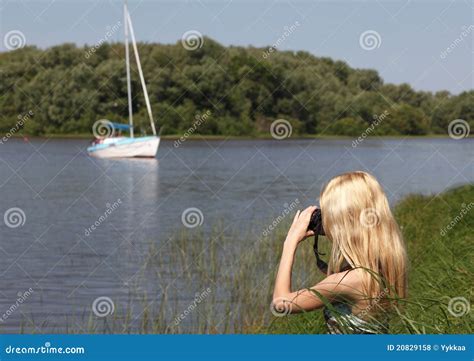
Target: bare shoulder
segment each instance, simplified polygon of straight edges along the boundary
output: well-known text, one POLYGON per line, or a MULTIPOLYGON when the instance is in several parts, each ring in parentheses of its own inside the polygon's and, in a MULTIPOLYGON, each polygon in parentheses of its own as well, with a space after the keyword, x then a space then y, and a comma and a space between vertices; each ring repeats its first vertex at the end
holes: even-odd
POLYGON ((358 269, 353 269, 355 270, 351 270, 332 274, 328 276, 323 280, 315 286, 316 289, 341 295, 354 296, 360 294, 362 289, 363 281, 362 270, 358 269))
POLYGON ((361 284, 363 279, 363 275, 362 277, 364 271, 361 269, 352 269, 350 270, 332 274, 327 277, 327 279, 333 281, 333 282, 342 283, 348 285, 357 286, 361 284))

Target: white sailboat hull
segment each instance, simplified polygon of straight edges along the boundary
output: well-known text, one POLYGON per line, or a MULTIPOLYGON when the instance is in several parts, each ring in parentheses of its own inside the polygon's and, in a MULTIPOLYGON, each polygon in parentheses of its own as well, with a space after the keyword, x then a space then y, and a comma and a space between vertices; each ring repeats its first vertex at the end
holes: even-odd
POLYGON ((142 157, 154 158, 157 153, 160 141, 160 138, 156 136, 146 136, 148 137, 126 138, 118 138, 115 140, 112 138, 107 139, 108 142, 94 145, 88 148, 88 153, 92 156, 100 158, 119 158, 142 157))

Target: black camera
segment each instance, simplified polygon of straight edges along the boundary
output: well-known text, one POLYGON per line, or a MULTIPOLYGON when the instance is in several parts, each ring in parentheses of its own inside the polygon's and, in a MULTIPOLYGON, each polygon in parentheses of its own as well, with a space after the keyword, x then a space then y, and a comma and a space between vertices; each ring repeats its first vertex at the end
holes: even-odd
POLYGON ((308 229, 314 231, 315 235, 325 235, 325 234, 322 223, 322 217, 321 210, 318 208, 312 213, 308 229))
POLYGON ((323 261, 319 256, 325 254, 318 252, 318 235, 325 235, 322 223, 322 215, 321 211, 318 207, 312 214, 308 227, 308 231, 310 230, 314 232, 315 241, 314 242, 313 248, 317 263, 317 267, 324 273, 327 273, 328 267, 327 263, 323 261))
MULTIPOLYGON (((328 264, 321 259, 320 256, 325 254, 319 252, 318 247, 318 236, 320 235, 324 236, 325 234, 322 223, 322 214, 319 208, 312 213, 310 221, 308 226, 308 230, 313 230, 315 239, 314 243, 313 248, 317 263, 317 267, 324 273, 327 273, 328 269, 328 264)), ((345 271, 351 269, 351 265, 345 259, 341 267, 341 271, 345 271)))

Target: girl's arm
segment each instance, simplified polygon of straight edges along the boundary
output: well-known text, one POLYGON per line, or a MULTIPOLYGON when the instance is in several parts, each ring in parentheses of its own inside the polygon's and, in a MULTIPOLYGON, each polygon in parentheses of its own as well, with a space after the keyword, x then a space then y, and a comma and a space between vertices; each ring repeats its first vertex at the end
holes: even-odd
POLYGON ((295 253, 299 243, 307 237, 313 235, 313 231, 307 231, 311 215, 317 207, 309 207, 302 212, 298 211, 291 226, 284 244, 282 255, 276 279, 273 297, 273 306, 276 310, 288 313, 294 313, 316 309, 324 306, 323 301, 318 297, 318 293, 330 301, 336 298, 344 295, 349 297, 353 296, 358 287, 359 279, 359 272, 349 271, 332 274, 310 289, 304 289, 294 292, 291 291, 291 276, 295 253))

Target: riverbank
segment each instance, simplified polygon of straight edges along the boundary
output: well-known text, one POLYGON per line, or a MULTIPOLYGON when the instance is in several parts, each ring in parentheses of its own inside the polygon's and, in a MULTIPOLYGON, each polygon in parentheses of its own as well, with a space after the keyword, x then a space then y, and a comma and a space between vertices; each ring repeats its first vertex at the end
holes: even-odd
MULTIPOLYGON (((202 141, 225 140, 276 140, 269 134, 264 134, 252 136, 240 136, 210 135, 198 135, 185 136, 185 140, 202 141)), ((77 139, 91 140, 95 137, 91 134, 48 134, 37 136, 13 134, 11 138, 44 139, 77 139)), ((425 135, 375 135, 367 137, 367 139, 375 139, 379 138, 386 139, 435 139, 450 138, 448 134, 429 134, 425 135)), ((283 140, 291 139, 295 140, 300 139, 323 139, 335 140, 340 139, 344 140, 349 139, 357 139, 359 136, 330 135, 311 134, 297 134, 283 140)), ((174 135, 162 135, 160 139, 174 141, 183 138, 183 134, 178 134, 174 135)), ((472 139, 472 136, 467 137, 472 139)))
MULTIPOLYGON (((152 242, 141 263, 142 267, 130 286, 131 292, 141 294, 137 299, 131 299, 127 305, 115 304, 114 312, 106 317, 97 317, 92 310, 86 308, 84 320, 66 320, 68 327, 57 327, 57 332, 78 333, 287 333, 303 334, 326 333, 322 312, 315 312, 277 317, 271 312, 270 305, 276 267, 280 256, 282 241, 288 228, 291 217, 285 217, 273 231, 268 232, 268 224, 274 224, 274 219, 260 226, 260 233, 245 231, 233 235, 223 232, 224 226, 218 224, 210 236, 206 236, 198 230, 184 229, 166 244, 152 242), (150 283, 159 284, 161 292, 150 294, 144 291, 150 283)), ((469 311, 472 298, 473 259, 474 197, 474 184, 456 188, 435 196, 408 196, 395 207, 395 214, 404 235, 409 255, 409 296, 391 316, 390 333, 473 333, 472 317, 469 311)), ((303 288, 314 284, 325 277, 316 270, 311 242, 304 242, 298 250, 293 277, 294 288, 303 288)), ((21 332, 39 331, 26 321, 21 332)), ((321 251, 328 253, 328 241, 322 238, 321 251)))

